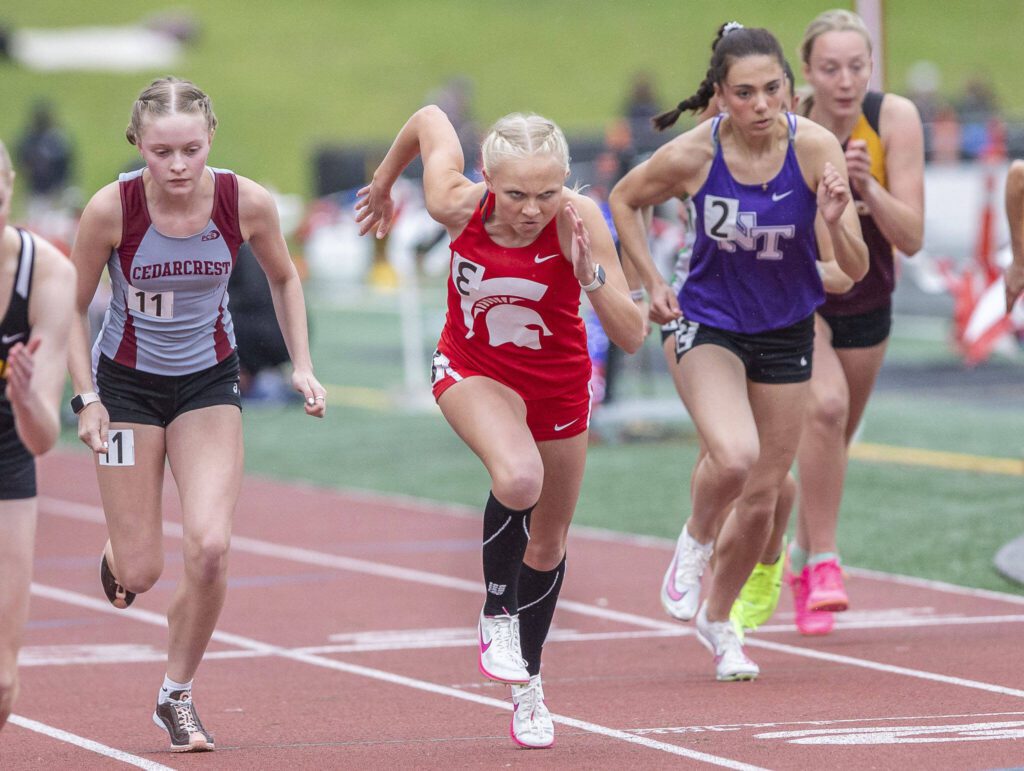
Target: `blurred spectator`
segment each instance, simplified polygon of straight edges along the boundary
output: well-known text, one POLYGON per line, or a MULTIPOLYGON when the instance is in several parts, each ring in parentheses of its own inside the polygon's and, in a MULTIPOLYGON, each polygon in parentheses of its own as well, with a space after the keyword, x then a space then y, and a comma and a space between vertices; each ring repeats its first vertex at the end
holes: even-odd
POLYGON ((637 71, 633 76, 622 111, 623 116, 628 120, 634 146, 641 150, 652 150, 661 144, 666 140, 652 126, 651 119, 662 111, 655 90, 653 78, 649 72, 637 71))
POLYGON ((956 108, 962 122, 966 123, 971 122, 984 123, 992 116, 999 112, 996 96, 987 78, 976 74, 971 76, 965 81, 961 97, 957 100, 956 108))
POLYGON ((61 207, 61 197, 69 182, 72 162, 72 148, 66 134, 56 121, 51 103, 39 100, 33 107, 28 125, 18 142, 16 153, 17 165, 27 181, 30 195, 28 219, 32 221, 43 219, 49 212, 61 207))
POLYGON ((938 110, 929 124, 925 125, 928 148, 928 162, 946 164, 958 162, 961 157, 962 133, 961 126, 956 112, 952 107, 947 105, 938 110))
POLYGON ((464 153, 467 172, 476 168, 479 164, 478 154, 481 138, 472 113, 474 90, 473 81, 467 77, 458 75, 450 78, 440 87, 427 95, 426 104, 435 104, 445 112, 456 131, 464 153))
POLYGON ((277 403, 286 401, 296 397, 282 368, 290 361, 287 349, 276 318, 269 284, 247 243, 240 247, 229 281, 228 292, 240 366, 239 388, 243 399, 277 403))
POLYGON ((945 105, 939 93, 941 86, 941 72, 937 64, 928 60, 920 60, 912 64, 908 69, 906 78, 907 90, 907 97, 913 101, 919 112, 923 123, 928 124, 935 120, 945 105))

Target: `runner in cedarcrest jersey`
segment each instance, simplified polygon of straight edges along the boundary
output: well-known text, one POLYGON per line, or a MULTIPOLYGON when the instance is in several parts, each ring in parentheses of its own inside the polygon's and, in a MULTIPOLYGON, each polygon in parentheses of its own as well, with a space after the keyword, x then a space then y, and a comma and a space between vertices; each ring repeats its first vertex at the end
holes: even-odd
POLYGON ((0 140, 0 729, 6 723, 19 692, 18 653, 28 612, 37 508, 37 492, 35 458, 52 448, 60 433, 59 405, 64 387, 68 336, 73 310, 74 268, 54 246, 27 231, 7 225, 15 177, 5 145, 0 140))
POLYGON ((817 16, 808 27, 801 46, 804 76, 813 91, 801 106, 805 115, 831 131, 843 143, 853 194, 870 260, 869 273, 846 293, 830 296, 817 314, 811 398, 798 453, 800 488, 796 537, 790 547, 786 578, 793 591, 797 630, 806 635, 827 634, 834 626, 833 612, 848 608, 837 542, 837 525, 848 460, 848 446, 860 423, 886 352, 892 321, 892 295, 895 283, 894 248, 910 256, 922 246, 924 221, 924 143, 922 122, 912 101, 898 95, 867 91, 872 68, 870 36, 861 18, 848 10, 829 10, 817 16))
POLYGON ((159 375, 180 376, 213 366, 230 357, 235 349, 234 331, 227 305, 227 284, 242 239, 238 221, 238 179, 231 171, 208 168, 214 183, 214 206, 208 222, 199 232, 187 237, 164 236, 153 224, 147 209, 143 169, 120 175, 118 185, 125 225, 121 242, 106 264, 111 283, 111 300, 101 331, 93 347, 93 368, 102 354, 124 366, 159 375))
POLYGON ((681 621, 696 616, 697 636, 714 654, 718 680, 751 680, 760 670, 746 655, 729 615, 769 536, 778 495, 794 457, 811 374, 814 310, 825 297, 816 261, 835 262, 854 280, 867 271, 867 255, 848 191, 841 147, 835 137, 811 122, 783 110, 786 80, 782 50, 772 33, 731 22, 720 27, 706 79, 694 95, 657 119, 660 129, 672 125, 685 110, 701 111, 716 97, 725 113, 675 138, 624 177, 612 192, 611 205, 622 247, 638 269, 651 298, 652 319, 663 324, 678 318, 678 327, 664 343, 674 361, 673 378, 707 450, 692 476, 692 513, 680 537, 662 589, 665 606, 681 621), (698 219, 689 276, 677 296, 658 273, 650 257, 641 214, 643 207, 690 194, 698 219), (717 558, 707 600, 698 604, 701 576, 715 547, 717 558))
POLYGON ((590 409, 590 368, 584 325, 579 315, 580 291, 585 290, 609 337, 629 352, 642 345, 642 317, 628 295, 611 236, 595 202, 563 187, 569 171, 568 149, 560 128, 540 116, 513 114, 498 121, 482 143, 484 182, 474 183, 465 177, 462 149, 452 125, 441 110, 431 105, 416 112, 401 130, 369 186, 360 191, 356 207, 362 235, 372 230, 381 238, 392 224, 391 186, 417 154, 423 157, 426 208, 452 237, 447 317, 432 367, 433 392, 445 419, 487 467, 492 489, 483 516, 483 570, 486 599, 478 621, 478 669, 490 679, 511 684, 514 709, 510 732, 515 743, 532 748, 550 747, 554 740, 554 724, 545 704, 541 676, 541 655, 565 573, 567 533, 582 484, 590 409))
POLYGON ((192 83, 171 77, 154 81, 137 99, 126 135, 146 163, 144 170, 126 175, 97 192, 85 208, 71 257, 79 270, 77 297, 79 318, 73 329, 69 366, 76 395, 71 405, 79 417, 79 437, 96 455, 98 480, 109 534, 100 562, 101 585, 110 603, 123 610, 158 581, 164 562, 161 498, 165 465, 172 470, 182 509, 184 570, 168 610, 168 662, 152 720, 170 736, 173 752, 214 750, 215 742, 198 717, 192 698, 192 682, 215 628, 225 598, 232 520, 242 478, 243 451, 238 361, 226 289, 239 244, 247 240, 267 275, 293 366, 292 385, 305 399, 305 413, 321 418, 325 413, 325 391, 312 372, 301 283, 281 232, 275 203, 268 191, 249 179, 206 166, 217 122, 208 96, 192 83), (111 277, 112 298, 90 362, 87 310, 105 265, 111 277))

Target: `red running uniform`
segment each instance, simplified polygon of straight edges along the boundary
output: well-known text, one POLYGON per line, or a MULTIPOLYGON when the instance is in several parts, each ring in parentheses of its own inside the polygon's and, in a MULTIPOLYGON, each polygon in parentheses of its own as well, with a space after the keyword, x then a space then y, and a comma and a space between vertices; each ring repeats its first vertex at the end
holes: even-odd
POLYGON ((556 217, 544 228, 533 243, 520 247, 506 247, 496 244, 486 232, 485 223, 494 207, 488 192, 463 231, 452 243, 446 322, 440 338, 433 376, 435 398, 461 377, 460 366, 469 373, 485 375, 515 390, 526 401, 545 400, 572 392, 586 396, 591 372, 585 327, 579 313, 580 285, 559 243, 556 217))

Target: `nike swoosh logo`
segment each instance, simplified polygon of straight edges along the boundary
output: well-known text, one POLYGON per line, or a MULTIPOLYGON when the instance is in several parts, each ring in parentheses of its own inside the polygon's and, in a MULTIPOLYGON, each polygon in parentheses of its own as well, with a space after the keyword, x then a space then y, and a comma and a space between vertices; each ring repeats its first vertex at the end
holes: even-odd
POLYGON ((559 256, 561 256, 557 254, 553 254, 542 257, 538 253, 534 259, 535 263, 539 264, 559 256))
POLYGON ((775 202, 781 201, 783 199, 792 194, 793 190, 790 190, 782 194, 774 193, 772 195, 772 201, 775 202))
POLYGON ((488 641, 490 642, 485 643, 483 637, 483 632, 481 629, 480 634, 480 650, 481 654, 486 653, 493 641, 488 641))
POLYGON ((570 422, 562 425, 556 424, 553 429, 557 432, 565 429, 572 425, 580 419, 578 418, 570 422))
POLYGON ((666 584, 666 592, 673 601, 678 601, 682 599, 685 593, 677 591, 675 584, 675 577, 679 556, 676 552, 669 574, 670 578, 666 584))
POLYGON ((19 333, 14 335, 3 335, 0 341, 5 345, 20 339, 24 337, 26 333, 19 333))

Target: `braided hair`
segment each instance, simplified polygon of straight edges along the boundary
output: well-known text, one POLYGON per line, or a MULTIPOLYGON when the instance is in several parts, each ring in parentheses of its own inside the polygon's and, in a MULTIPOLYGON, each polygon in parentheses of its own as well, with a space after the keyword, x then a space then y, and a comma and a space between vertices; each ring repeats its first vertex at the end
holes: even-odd
POLYGON ((733 60, 755 55, 765 55, 775 57, 781 67, 785 67, 785 59, 780 43, 771 32, 762 28, 747 28, 734 21, 722 24, 711 46, 712 54, 706 75, 694 94, 680 102, 676 107, 654 117, 651 121, 657 130, 662 131, 675 124, 684 112, 691 111, 696 114, 704 110, 710 103, 714 95, 715 86, 724 82, 733 60))

